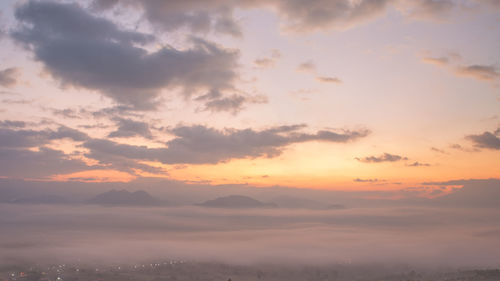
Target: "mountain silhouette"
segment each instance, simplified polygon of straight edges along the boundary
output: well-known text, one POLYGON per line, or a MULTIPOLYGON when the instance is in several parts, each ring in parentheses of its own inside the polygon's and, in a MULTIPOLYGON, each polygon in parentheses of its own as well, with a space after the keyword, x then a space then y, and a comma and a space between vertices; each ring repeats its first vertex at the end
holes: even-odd
POLYGON ((144 191, 140 191, 130 192, 126 190, 112 190, 98 195, 85 202, 89 204, 108 205, 135 206, 155 206, 162 205, 162 201, 154 198, 148 193, 144 191))

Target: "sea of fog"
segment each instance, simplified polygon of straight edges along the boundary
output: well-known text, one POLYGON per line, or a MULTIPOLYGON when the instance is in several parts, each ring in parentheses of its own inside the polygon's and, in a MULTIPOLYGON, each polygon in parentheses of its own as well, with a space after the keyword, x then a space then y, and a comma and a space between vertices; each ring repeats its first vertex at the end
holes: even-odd
POLYGON ((181 259, 202 262, 218 262, 237 265, 268 263, 312 265, 378 263, 405 263, 422 266, 434 265, 453 266, 500 266, 500 209, 480 208, 471 209, 424 207, 352 208, 332 210, 276 209, 222 209, 191 206, 177 207, 109 207, 90 205, 50 205, 0 204, 0 264, 18 262, 50 263, 55 262, 122 263, 132 263, 155 259, 181 259))

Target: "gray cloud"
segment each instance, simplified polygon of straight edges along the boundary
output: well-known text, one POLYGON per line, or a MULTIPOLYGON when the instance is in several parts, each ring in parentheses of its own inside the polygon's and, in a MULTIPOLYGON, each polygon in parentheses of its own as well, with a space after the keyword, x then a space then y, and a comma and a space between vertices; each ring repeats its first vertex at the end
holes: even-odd
POLYGON ((354 182, 365 183, 371 183, 384 182, 387 180, 374 179, 365 179, 357 178, 353 180, 354 182))
POLYGON ((336 77, 326 76, 317 75, 317 69, 316 64, 312 61, 307 61, 298 65, 297 70, 297 71, 302 72, 308 73, 316 75, 315 79, 319 82, 324 83, 338 83, 336 84, 343 83, 341 82, 343 81, 336 77))
POLYGON ((243 109, 245 104, 260 104, 267 103, 268 101, 266 96, 246 96, 234 94, 230 96, 217 98, 206 102, 205 106, 205 110, 213 112, 232 112, 234 115, 243 109))
POLYGON ((0 86, 9 88, 17 84, 18 77, 20 73, 20 72, 19 68, 17 68, 11 67, 13 68, 9 68, 2 70, 0 70, 0 86))
POLYGON ((451 14, 455 11, 465 12, 474 11, 471 7, 478 8, 476 7, 481 7, 485 9, 500 8, 500 3, 496 0, 466 0, 462 1, 450 0, 415 0, 411 1, 393 1, 409 18, 415 19, 432 20, 443 21, 443 19, 449 19, 451 14))
POLYGON ((493 132, 485 132, 481 134, 475 135, 470 135, 466 136, 467 139, 473 142, 476 147, 496 150, 500 150, 500 128, 493 132))
POLYGON ((448 154, 445 150, 434 147, 431 147, 430 149, 431 151, 443 154, 448 154))
POLYGON ((94 0, 92 3, 91 7, 96 10, 105 10, 110 9, 120 2, 118 1, 120 0, 94 0))
MULTIPOLYGON (((70 139, 77 142, 82 142, 89 138, 86 134, 74 129, 65 126, 61 126, 56 130, 47 129, 38 131, 34 130, 16 130, 5 128, 0 128, 0 163, 2 167, 0 172, 0 176, 17 177, 27 178, 34 177, 44 177, 55 174, 60 174, 85 170, 91 168, 81 160, 77 159, 73 159, 61 151, 45 147, 48 144, 54 140, 66 139, 70 139)), ((23 127, 24 123, 17 121, 9 121, 11 124, 16 123, 16 128, 23 127)))
POLYGON ((61 126, 55 131, 50 132, 48 136, 50 140, 58 139, 62 139, 66 138, 71 139, 74 141, 78 141, 80 142, 89 139, 88 135, 75 129, 70 128, 65 126, 61 126))
POLYGON ((461 58, 460 54, 451 53, 445 56, 437 57, 427 56, 421 59, 423 62, 436 65, 437 66, 445 67, 454 74, 458 76, 467 77, 483 81, 493 81, 499 78, 500 74, 496 66, 492 65, 473 64, 471 65, 461 65, 459 62, 461 58))
POLYGON ((51 149, 45 147, 41 147, 36 151, 24 149, 7 148, 3 146, 0 146, 0 165, 3 167, 0 170, 0 176, 27 178, 32 178, 45 177, 51 175, 75 172, 90 169, 83 161, 76 159, 71 159, 61 151, 51 149))
MULTIPOLYGON (((213 164, 234 159, 265 157, 275 157, 279 155, 291 144, 312 141, 320 141, 344 143, 365 137, 369 134, 369 130, 347 131, 333 131, 321 130, 313 134, 302 132, 306 125, 279 126, 260 131, 249 129, 231 129, 219 130, 202 126, 179 126, 168 131, 176 137, 166 142, 166 147, 154 148, 117 143, 110 140, 98 139, 93 139, 84 133, 68 127, 60 126, 56 130, 48 129, 38 130, 24 129, 14 130, 9 127, 19 128, 23 123, 8 120, 0 131, 0 146, 3 150, 3 162, 19 154, 18 161, 32 159, 33 163, 43 163, 44 159, 53 159, 45 161, 55 161, 59 159, 61 164, 67 160, 70 167, 83 167, 87 167, 79 160, 73 160, 62 152, 45 148, 55 140, 69 139, 80 143, 88 152, 82 155, 100 162, 100 169, 114 169, 134 174, 139 170, 157 174, 166 174, 167 170, 142 163, 140 161, 156 161, 167 164, 213 164), (39 151, 31 149, 38 147, 39 151)), ((142 136, 152 138, 148 124, 129 119, 115 118, 119 126, 117 130, 110 133, 109 137, 121 137, 142 136)), ((40 169, 32 172, 38 176, 49 170, 40 169)), ((61 168, 61 172, 67 171, 61 168)), ((23 166, 19 164, 17 168, 23 166)))
POLYGON ((406 9, 408 14, 411 18, 428 19, 441 19, 447 16, 457 5, 454 1, 450 0, 416 0, 412 1, 404 1, 402 6, 406 9))
POLYGON ((280 57, 281 59, 281 53, 279 50, 275 49, 274 48, 271 52, 271 56, 258 58, 254 60, 254 64, 259 68, 271 68, 275 66, 275 64, 280 57))
POLYGON ((370 156, 362 158, 354 158, 361 162, 370 163, 392 162, 393 162, 405 160, 408 160, 408 158, 403 156, 386 153, 383 154, 379 156, 370 156))
POLYGON ((79 125, 78 126, 79 128, 88 129, 105 129, 110 127, 110 126, 105 124, 99 123, 94 123, 96 124, 79 125))
POLYGON ((480 2, 485 3, 486 3, 490 5, 491 7, 496 8, 500 8, 500 2, 497 0, 477 0, 477 2, 482 3, 480 2))
POLYGON ((82 118, 80 114, 76 110, 67 108, 69 109, 53 109, 52 112, 55 115, 62 116, 60 117, 74 119, 78 119, 82 118))
POLYGON ((6 31, 3 26, 6 25, 5 22, 4 16, 2 12, 0 12, 0 25, 1 23, 2 27, 0 27, 0 41, 2 41, 2 40, 6 34, 6 31))
POLYGON ((116 143, 108 140, 92 139, 83 144, 90 151, 87 157, 103 161, 110 157, 122 157, 128 159, 156 161, 168 164, 178 164, 187 163, 194 164, 215 163, 227 161, 233 159, 264 157, 274 157, 280 155, 289 144, 313 141, 320 141, 344 143, 365 137, 371 132, 367 130, 334 132, 322 130, 312 134, 300 132, 304 125, 274 127, 266 130, 258 131, 251 129, 231 129, 219 130, 199 125, 197 126, 184 126, 176 127, 169 131, 176 137, 166 143, 167 148, 148 148, 144 146, 138 146, 116 143))
POLYGON ((413 167, 427 167, 431 166, 431 165, 427 163, 422 163, 417 161, 412 163, 406 165, 406 166, 413 167))
POLYGON ((49 2, 30 1, 18 7, 15 14, 20 26, 11 33, 12 37, 26 46, 53 76, 65 84, 97 90, 122 105, 129 106, 135 109, 154 109, 162 89, 182 88, 185 95, 189 96, 194 92, 202 90, 215 90, 220 92, 233 89, 232 83, 238 76, 235 70, 237 66, 238 52, 234 50, 228 50, 198 38, 191 38, 191 48, 183 50, 166 47, 151 53, 139 46, 154 42, 155 38, 149 34, 121 29, 114 23, 106 19, 94 16, 76 4, 68 4, 49 2))
POLYGON ((22 128, 26 126, 26 122, 22 121, 4 120, 2 121, 0 121, 0 127, 5 128, 22 128))
POLYGON ((95 111, 91 111, 90 114, 95 118, 108 118, 116 116, 136 117, 139 118, 144 117, 144 114, 140 112, 135 111, 132 107, 124 105, 117 105, 115 106, 103 108, 100 109, 95 111))
POLYGON ((114 118, 113 121, 115 121, 118 127, 114 132, 109 133, 108 137, 126 137, 124 138, 138 136, 143 137, 149 139, 153 138, 150 128, 149 124, 145 122, 137 121, 131 119, 119 118, 114 118))
POLYGON ((469 77, 479 80, 491 81, 500 77, 500 74, 495 66, 489 65, 471 65, 467 66, 463 66, 456 68, 456 71, 457 75, 469 77))
POLYGON ((233 1, 223 0, 196 0, 187 2, 183 1, 133 0, 94 0, 93 7, 97 9, 110 9, 120 4, 125 7, 142 10, 144 17, 157 28, 166 31, 171 31, 183 28, 192 32, 205 33, 212 31, 222 34, 226 34, 237 37, 241 36, 241 29, 237 21, 233 18, 232 11, 234 7, 233 1))
POLYGON ((316 80, 323 83, 343 83, 341 82, 343 81, 336 77, 320 76, 321 77, 316 77, 316 80))
POLYGON ((63 139, 67 138, 78 142, 84 141, 88 139, 88 136, 84 133, 74 129, 64 126, 60 126, 57 130, 53 130, 47 129, 39 131, 33 130, 15 130, 4 128, 0 128, 0 147, 19 148, 25 148, 36 147, 44 145, 48 143, 53 140, 63 139))
POLYGON ((480 149, 474 148, 468 148, 461 146, 463 145, 457 144, 452 144, 451 143, 450 148, 461 151, 468 152, 478 152, 479 150, 480 149))
POLYGON ((0 147, 13 147, 17 148, 30 147, 37 147, 45 144, 49 142, 50 140, 49 136, 50 132, 45 131, 23 130, 0 129, 0 147))
POLYGON ((231 14, 230 14, 226 11, 226 12, 221 14, 215 21, 213 30, 214 29, 218 33, 231 35, 235 37, 241 37, 242 35, 241 29, 239 25, 233 18, 231 14))
POLYGON ((255 65, 260 68, 269 68, 274 67, 275 63, 275 60, 271 58, 257 58, 259 59, 255 59, 254 62, 255 65))
POLYGON ((1 102, 5 104, 20 105, 29 105, 33 103, 34 101, 35 100, 19 99, 3 99, 1 102))
POLYGON ((212 90, 207 93, 196 98, 195 100, 200 101, 204 101, 205 105, 202 111, 220 112, 225 111, 230 112, 236 114, 243 109, 245 104, 262 104, 268 102, 267 97, 262 95, 251 96, 243 94, 236 94, 225 96, 218 90, 212 90))
POLYGON ((53 108, 49 108, 46 110, 48 110, 53 114, 60 117, 71 119, 77 119, 88 118, 92 117, 93 113, 93 112, 90 111, 83 108, 76 109, 74 108, 57 109, 53 108))
MULTIPOLYGON (((245 9, 258 8, 271 10, 279 16, 284 30, 295 32, 307 32, 334 29, 343 29, 358 25, 382 15, 391 7, 395 8, 405 16, 413 19, 438 20, 445 18, 456 9, 466 11, 466 6, 461 1, 443 0, 420 0, 410 1, 388 0, 291 0, 243 0, 239 1, 227 0, 160 1, 156 0, 94 0, 94 6, 98 9, 108 9, 120 3, 119 7, 127 7, 141 11, 144 18, 157 28, 168 31, 186 29, 192 32, 200 32, 204 33, 212 31, 229 34, 235 36, 241 36, 241 30, 233 14, 234 9, 245 9)), ((480 5, 499 6, 494 0, 474 1, 480 5)))
POLYGON ((300 0, 289 1, 283 0, 278 0, 274 1, 260 1, 263 2, 273 3, 277 12, 285 21, 284 29, 300 32, 322 30, 330 28, 346 28, 363 22, 383 13, 391 0, 374 0, 370 1, 366 0, 357 1, 341 0, 312 0, 314 1, 300 0))
MULTIPOLYGON (((127 157, 130 151, 125 152, 125 156, 116 151, 112 152, 106 151, 102 150, 98 150, 101 152, 96 154, 94 149, 90 154, 84 155, 98 161, 103 167, 102 168, 112 169, 122 171, 134 175, 139 176, 138 171, 141 171, 153 174, 160 175, 168 175, 168 171, 162 168, 153 166, 136 161, 138 157, 135 158, 127 157)), ((96 143, 96 141, 90 141, 90 143, 85 143, 90 147, 94 148, 97 146, 102 146, 105 142, 112 143, 111 141, 106 141, 100 143, 96 143)))
POLYGON ((297 66, 297 71, 306 72, 316 72, 316 66, 314 62, 312 61, 307 61, 302 63, 297 66))
POLYGON ((296 0, 292 1, 284 0, 245 0, 241 1, 223 0, 196 0, 187 2, 183 1, 167 1, 147 0, 143 1, 129 0, 112 1, 108 0, 96 0, 94 6, 100 8, 109 8, 120 2, 125 7, 132 7, 143 12, 146 19, 156 27, 169 31, 185 28, 193 32, 205 32, 214 31, 237 36, 241 35, 240 27, 233 16, 233 10, 237 8, 264 8, 274 10, 283 20, 285 29, 300 32, 322 30, 330 28, 343 28, 358 24, 383 13, 387 5, 394 1, 388 0, 363 0, 354 2, 347 0, 296 0))

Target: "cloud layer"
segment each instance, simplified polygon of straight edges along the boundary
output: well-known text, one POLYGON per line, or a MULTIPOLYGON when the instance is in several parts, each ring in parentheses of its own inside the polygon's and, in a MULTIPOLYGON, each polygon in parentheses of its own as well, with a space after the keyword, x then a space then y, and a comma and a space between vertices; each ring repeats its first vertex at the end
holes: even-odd
POLYGON ((265 157, 275 157, 281 154, 286 147, 292 144, 313 141, 321 141, 337 143, 347 143, 367 136, 371 132, 367 130, 351 131, 342 131, 338 132, 323 130, 312 134, 303 132, 305 125, 281 126, 259 131, 251 129, 232 129, 220 130, 198 125, 196 126, 178 126, 169 131, 176 137, 166 142, 166 148, 146 148, 148 147, 116 143, 109 140, 95 139, 85 142, 83 146, 90 150, 87 157, 106 162, 115 157, 138 160, 158 161, 167 164, 179 164, 183 163, 194 164, 213 164, 234 159, 265 157))
POLYGON ((25 129, 26 123, 18 121, 7 120, 0 123, 0 139, 1 161, 10 168, 3 170, 1 176, 23 177, 40 177, 94 169, 113 169, 135 174, 137 169, 148 172, 166 174, 165 170, 141 162, 150 161, 166 164, 214 164, 239 159, 265 157, 269 158, 280 156, 289 145, 313 141, 337 143, 349 143, 370 135, 370 130, 321 130, 314 133, 305 132, 306 125, 276 126, 264 130, 244 129, 217 129, 200 125, 174 127, 167 131, 174 137, 159 147, 150 147, 116 142, 109 138, 120 138, 141 137, 152 140, 154 139, 150 126, 145 122, 121 118, 114 118, 117 128, 109 133, 107 139, 93 138, 78 130, 60 125, 56 130, 50 129, 37 130, 25 129), (50 148, 54 141, 64 139, 74 142, 76 146, 75 155, 67 155, 61 151, 50 148), (82 157, 98 161, 99 166, 91 166, 84 163, 82 157), (31 168, 26 170, 23 166, 31 168))

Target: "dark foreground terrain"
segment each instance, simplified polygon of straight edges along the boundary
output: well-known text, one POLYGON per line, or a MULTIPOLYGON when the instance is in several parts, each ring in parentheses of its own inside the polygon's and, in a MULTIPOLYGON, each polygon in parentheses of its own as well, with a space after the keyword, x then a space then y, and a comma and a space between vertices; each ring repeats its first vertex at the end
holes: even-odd
POLYGON ((356 266, 352 265, 312 266, 289 266, 279 265, 242 266, 213 263, 200 263, 171 260, 144 264, 104 266, 75 265, 61 264, 48 266, 34 265, 5 265, 0 267, 0 280, 53 281, 94 281, 98 280, 107 281, 178 281, 217 280, 248 281, 252 280, 261 281, 267 280, 272 281, 290 281, 294 280, 315 281, 332 280, 345 281, 349 280, 364 281, 435 281, 500 281, 500 269, 446 269, 420 270, 413 269, 407 266, 396 266, 392 267, 377 265, 356 266))

